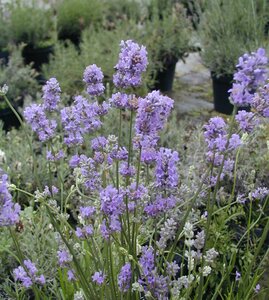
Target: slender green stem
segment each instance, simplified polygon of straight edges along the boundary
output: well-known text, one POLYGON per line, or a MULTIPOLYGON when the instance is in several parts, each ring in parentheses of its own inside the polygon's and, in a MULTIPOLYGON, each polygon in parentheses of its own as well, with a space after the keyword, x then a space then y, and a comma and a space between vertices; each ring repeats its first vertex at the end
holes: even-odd
POLYGON ((37 163, 35 157, 34 150, 33 152, 32 142, 28 134, 24 123, 22 119, 16 110, 10 102, 8 98, 4 94, 4 99, 18 120, 22 128, 26 138, 32 155, 33 163, 33 169, 35 177, 37 181, 38 186, 41 190, 41 184, 39 180, 39 178, 37 174, 37 163))

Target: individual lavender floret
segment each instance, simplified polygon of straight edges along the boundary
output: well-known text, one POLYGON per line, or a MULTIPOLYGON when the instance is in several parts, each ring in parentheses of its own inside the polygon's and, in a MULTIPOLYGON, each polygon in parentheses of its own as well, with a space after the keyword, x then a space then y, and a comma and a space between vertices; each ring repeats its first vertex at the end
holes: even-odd
POLYGON ((252 198, 257 200, 261 200, 265 198, 269 195, 269 189, 265 187, 259 187, 251 193, 252 198))
POLYGON ((157 242, 158 247, 163 250, 165 249, 169 240, 173 240, 175 236, 177 228, 177 222, 173 219, 171 218, 166 220, 163 227, 161 228, 160 233, 160 238, 157 242))
POLYGON ((136 134, 149 135, 153 135, 157 134, 161 130, 162 130, 167 119, 173 107, 174 101, 168 97, 161 95, 159 91, 153 91, 144 98, 140 98, 138 104, 138 108, 135 125, 136 134))
POLYGON ((2 174, 1 175, 2 171, 0 168, 0 221, 0 227, 3 226, 10 226, 16 224, 19 220, 19 215, 21 208, 19 204, 14 204, 12 201, 12 197, 8 189, 8 177, 6 174, 2 174))
POLYGON ((80 156, 76 154, 77 155, 74 155, 71 157, 69 161, 69 165, 71 168, 75 168, 79 165, 80 161, 80 156))
POLYGON ((93 231, 93 226, 91 225, 87 225, 85 226, 81 227, 83 228, 77 227, 75 233, 78 238, 84 239, 88 238, 88 237, 93 235, 94 229, 93 231))
POLYGON ((68 270, 67 273, 68 281, 72 281, 76 280, 76 278, 73 270, 68 270))
POLYGON ((123 194, 117 190, 117 189, 110 185, 105 188, 106 189, 101 190, 100 194, 101 210, 105 215, 110 216, 114 215, 115 216, 122 214, 123 208, 123 194))
POLYGON ((201 250, 204 246, 205 238, 205 234, 203 229, 201 232, 200 230, 200 232, 196 234, 196 239, 194 241, 194 246, 197 250, 201 250))
POLYGON ((102 136, 99 136, 95 138, 91 141, 91 146, 94 151, 100 151, 104 150, 106 146, 107 146, 109 142, 108 142, 107 138, 106 138, 102 136))
POLYGON ((114 94, 113 93, 109 100, 110 104, 114 107, 118 108, 119 109, 124 109, 128 108, 129 100, 129 95, 128 95, 124 93, 118 92, 114 94))
POLYGON ((60 97, 61 89, 57 80, 55 79, 57 78, 50 78, 43 87, 42 89, 43 91, 43 97, 42 95, 44 109, 48 111, 53 111, 57 109, 57 104, 59 103, 60 99, 60 97))
POLYGON ((249 106, 252 102, 253 98, 253 93, 250 93, 244 83, 233 83, 232 89, 231 89, 227 92, 230 92, 230 99, 231 103, 239 107, 245 106, 249 106))
POLYGON ((128 262, 122 267, 120 272, 118 276, 118 284, 120 291, 125 292, 127 292, 130 288, 132 276, 131 264, 128 262))
POLYGON ((105 88, 102 82, 104 77, 101 69, 94 64, 87 67, 86 68, 83 75, 83 80, 86 84, 88 94, 94 96, 99 96, 103 94, 105 89, 105 88))
POLYGON ((51 162, 55 162, 61 160, 63 157, 64 159, 64 154, 63 150, 58 150, 60 151, 54 154, 52 153, 53 152, 48 150, 46 154, 46 159, 51 162))
POLYGON ((100 128, 101 124, 100 117, 98 113, 99 108, 98 104, 94 103, 89 103, 87 99, 81 96, 76 96, 75 99, 74 104, 61 110, 61 118, 64 130, 65 135, 64 142, 69 146, 82 144, 84 140, 83 135, 87 133, 91 133, 99 128, 100 128))
POLYGON ((239 106, 246 106, 252 103, 254 91, 261 85, 265 83, 267 73, 267 69, 268 59, 265 50, 260 48, 255 52, 250 53, 252 54, 245 54, 239 58, 239 62, 237 66, 237 71, 234 75, 234 82, 232 89, 230 90, 231 94, 231 101, 234 105, 239 106))
POLYGON ((154 217, 160 214, 168 211, 175 207, 176 203, 176 199, 173 196, 169 197, 162 197, 161 195, 157 195, 155 200, 151 203, 147 205, 144 209, 145 213, 149 216, 154 217))
POLYGON ((239 62, 236 66, 238 71, 234 75, 234 81, 241 82, 248 86, 249 88, 254 89, 260 85, 264 83, 267 78, 267 71, 268 57, 266 56, 266 52, 264 48, 260 48, 255 52, 250 53, 252 54, 245 54, 239 58, 239 62))
POLYGON ((17 268, 13 270, 13 274, 15 281, 21 281, 24 287, 28 288, 32 286, 33 283, 36 283, 44 285, 45 283, 45 278, 43 274, 38 276, 38 274, 37 276, 38 271, 34 263, 29 260, 24 260, 23 262, 24 266, 20 266, 17 268))
POLYGON ((233 151, 231 150, 235 150, 242 144, 240 136, 237 134, 232 134, 229 140, 228 149, 228 150, 233 151))
POLYGON ((40 141, 44 142, 50 139, 55 135, 55 131, 57 126, 57 124, 55 120, 49 120, 46 116, 44 109, 42 105, 32 104, 32 105, 26 108, 24 112, 24 116, 28 124, 31 125, 33 131, 37 133, 40 141))
POLYGON ((256 294, 260 292, 261 289, 261 285, 259 284, 257 284, 254 289, 254 290, 256 294))
POLYGON ((101 182, 100 174, 99 173, 96 168, 96 164, 94 160, 91 158, 84 155, 81 155, 79 159, 79 165, 81 178, 85 187, 89 190, 92 191, 99 190, 101 182))
POLYGON ((65 266, 72 261, 72 257, 68 251, 64 249, 60 250, 58 250, 57 253, 58 258, 58 262, 61 267, 64 267, 65 266))
POLYGON ((96 210, 94 207, 90 206, 85 206, 87 207, 81 207, 79 208, 80 216, 83 220, 91 218, 94 214, 96 210))
POLYGON ((113 77, 113 81, 116 87, 120 88, 135 87, 141 84, 141 74, 145 71, 148 64, 147 53, 146 48, 143 46, 140 47, 139 45, 131 40, 121 41, 120 45, 121 51, 120 49, 119 59, 117 65, 115 66, 116 72, 113 77))
POLYGON ((227 125, 223 119, 224 118, 218 117, 214 117, 209 120, 208 124, 204 125, 205 132, 204 133, 205 139, 208 145, 208 148, 212 150, 215 146, 214 143, 215 139, 216 139, 227 134, 227 125))
POLYGON ((127 177, 132 177, 134 176, 136 172, 135 167, 130 165, 128 167, 128 163, 126 162, 122 162, 120 166, 119 172, 122 176, 127 177))
POLYGON ((235 117, 240 129, 244 132, 251 133, 249 132, 253 131, 254 127, 258 125, 259 121, 252 112, 247 112, 244 110, 240 110, 235 117))
POLYGON ((266 118, 269 118, 269 83, 263 87, 259 89, 257 93, 256 92, 253 98, 252 105, 252 106, 260 115, 266 118))
POLYGON ((162 147, 157 154, 156 159, 156 167, 155 172, 156 182, 156 186, 165 189, 173 188, 177 187, 178 183, 178 175, 177 164, 179 160, 178 152, 165 148, 162 147))
POLYGON ((241 277, 241 273, 237 271, 236 272, 236 276, 235 280, 238 281, 239 281, 241 277))
POLYGON ((166 265, 166 270, 167 274, 171 277, 176 277, 176 274, 177 276, 179 269, 180 271, 180 268, 176 261, 172 261, 174 262, 168 263, 166 265))
POLYGON ((103 284, 105 280, 105 276, 103 272, 101 271, 97 272, 96 271, 92 277, 93 282, 94 282, 99 285, 102 285, 103 284))
POLYGON ((214 248, 212 248, 206 251, 205 259, 205 263, 206 262, 210 264, 213 263, 216 258, 219 254, 214 248))

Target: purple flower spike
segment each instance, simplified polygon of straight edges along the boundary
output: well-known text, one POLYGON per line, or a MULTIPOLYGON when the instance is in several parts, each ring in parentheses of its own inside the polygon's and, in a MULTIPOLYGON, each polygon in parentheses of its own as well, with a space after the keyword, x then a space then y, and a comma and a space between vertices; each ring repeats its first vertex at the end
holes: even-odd
POLYGON ((131 268, 131 264, 130 263, 126 263, 121 269, 121 270, 118 276, 118 284, 119 288, 122 292, 126 292, 130 289, 132 274, 131 268))
POLYGON ((262 116, 266 118, 269 118, 269 84, 266 84, 264 87, 260 88, 253 98, 252 107, 262 116))
POLYGON ((113 94, 109 100, 109 101, 111 104, 113 106, 119 109, 125 109, 129 107, 129 95, 126 95, 128 94, 118 92, 118 93, 113 94))
POLYGON ((254 128, 256 126, 259 124, 259 119, 255 117, 254 113, 250 112, 246 112, 245 110, 240 110, 235 117, 240 129, 244 132, 250 133, 254 128))
POLYGON ((45 83, 47 84, 43 86, 43 94, 42 98, 44 102, 43 103, 45 110, 50 111, 54 111, 57 107, 57 105, 60 100, 60 96, 61 90, 58 81, 55 79, 57 78, 52 78, 45 83))
POLYGON ((266 51, 262 48, 260 48, 255 52, 250 53, 252 54, 245 54, 239 58, 239 62, 236 67, 237 67, 237 71, 234 75, 234 81, 232 88, 229 92, 231 93, 231 102, 235 105, 239 107, 251 105, 253 101, 253 95, 259 86, 265 84, 267 72, 268 59, 266 55, 266 51))
POLYGON ((6 174, 2 174, 1 175, 2 171, 0 168, 0 175, 1 173, 0 180, 0 227, 3 226, 10 226, 16 224, 19 220, 19 214, 21 209, 19 204, 14 204, 12 201, 12 197, 8 189, 8 177, 6 174))
POLYGON ((175 188, 178 184, 178 175, 177 164, 179 160, 179 157, 177 152, 166 148, 160 148, 159 152, 157 153, 156 162, 157 162, 155 175, 156 177, 156 183, 157 187, 159 187, 163 189, 175 188))
POLYGON ((159 91, 154 91, 150 93, 144 98, 139 100, 138 105, 138 111, 136 119, 135 130, 136 128, 136 134, 149 135, 155 135, 158 131, 162 130, 167 119, 173 107, 174 101, 168 97, 161 95, 159 91))
POLYGON ((135 87, 139 86, 141 83, 141 74, 145 71, 148 64, 147 53, 146 48, 143 46, 140 47, 139 45, 131 40, 121 41, 120 45, 121 49, 119 56, 119 60, 116 66, 115 65, 116 72, 113 77, 113 81, 116 87, 120 88, 135 87))
POLYGON ((46 116, 44 108, 42 105, 32 104, 32 105, 26 108, 24 112, 24 114, 26 121, 32 128, 32 130, 38 134, 39 140, 43 142, 48 140, 54 136, 57 125, 56 121, 54 120, 49 120, 46 116))
POLYGON ((33 283, 37 283, 43 285, 45 284, 45 278, 43 274, 39 276, 37 276, 38 271, 35 265, 32 261, 28 260, 24 260, 24 263, 23 261, 24 266, 20 266, 17 268, 13 270, 13 274, 15 281, 20 281, 25 288, 27 288, 31 287, 33 283))
POLYGON ((102 72, 101 69, 94 64, 87 67, 84 72, 83 80, 86 84, 88 94, 92 96, 99 96, 103 94, 105 89, 103 84, 102 81, 104 77, 102 72))

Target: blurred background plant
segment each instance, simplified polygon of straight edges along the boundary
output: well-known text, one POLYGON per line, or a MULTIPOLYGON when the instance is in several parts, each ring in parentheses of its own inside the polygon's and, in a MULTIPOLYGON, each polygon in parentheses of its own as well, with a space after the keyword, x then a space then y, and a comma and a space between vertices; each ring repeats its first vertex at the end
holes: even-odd
MULTIPOLYGON (((23 100, 26 96, 31 97, 32 101, 34 99, 39 88, 37 81, 35 79, 38 73, 29 65, 24 65, 23 59, 21 53, 24 46, 20 45, 22 46, 17 47, 13 47, 12 50, 9 61, 7 65, 0 65, 0 86, 7 84, 9 88, 7 95, 11 102, 16 108, 19 104, 22 105, 23 100)), ((5 108, 7 106, 2 98, 1 101, 1 108, 5 108)))
POLYGON ((84 29, 90 26, 96 27, 100 27, 102 23, 103 17, 103 8, 102 1, 96 0, 90 0, 92 1, 84 0, 63 0, 56 6, 57 18, 57 24, 58 38, 61 40, 68 40, 72 41, 75 45, 79 44, 81 38, 81 34, 84 29))
POLYGON ((261 47, 267 47, 268 43, 267 32, 264 31, 268 22, 268 5, 267 0, 228 0, 224 1, 220 0, 206 0, 205 11, 203 15, 200 30, 203 50, 202 57, 205 64, 217 77, 234 73, 238 58, 244 53, 253 51, 261 47))

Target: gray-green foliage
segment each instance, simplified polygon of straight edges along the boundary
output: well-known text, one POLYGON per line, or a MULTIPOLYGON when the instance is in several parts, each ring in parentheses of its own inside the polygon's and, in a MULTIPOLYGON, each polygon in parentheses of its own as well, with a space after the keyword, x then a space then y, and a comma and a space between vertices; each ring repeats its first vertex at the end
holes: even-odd
MULTIPOLYGON (((3 65, 0 65, 0 86, 7 84, 9 88, 7 96, 14 104, 26 96, 30 96, 34 97, 39 89, 37 82, 35 78, 37 75, 36 71, 29 65, 24 66, 23 59, 21 53, 22 47, 17 48, 13 48, 13 52, 12 50, 9 61, 7 66, 3 65)), ((2 105, 2 99, 1 102, 2 105)))
POLYGON ((225 74, 233 74, 238 58, 244 53, 255 50, 259 47, 267 45, 265 30, 265 26, 268 21, 266 17, 268 6, 267 0, 260 0, 256 1, 252 0, 206 0, 206 7, 201 26, 201 32, 203 47, 202 57, 205 63, 212 72, 219 76, 225 74))
POLYGON ((82 30, 87 27, 91 25, 100 25, 102 18, 102 11, 103 9, 101 1, 97 0, 65 0, 61 1, 57 8, 57 24, 58 28, 59 36, 66 36, 79 35, 82 30))
POLYGON ((9 32, 9 40, 12 42, 17 44, 23 42, 28 44, 34 47, 39 47, 49 42, 47 41, 52 39, 53 22, 52 15, 51 11, 36 7, 35 5, 31 6, 22 5, 16 4, 18 5, 13 5, 10 11, 9 32))
POLYGON ((0 26, 1 30, 0 39, 0 51, 5 48, 7 47, 8 41, 8 32, 7 23, 5 19, 4 18, 4 13, 0 6, 0 26))
POLYGON ((66 45, 60 42, 57 42, 54 49, 54 54, 51 58, 49 64, 43 65, 43 72, 46 78, 56 77, 60 84, 63 91, 68 94, 73 94, 81 90, 82 86, 82 73, 84 68, 87 64, 87 62, 83 63, 83 62, 79 53, 75 46, 69 42, 66 47, 66 45))

